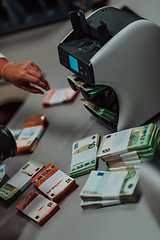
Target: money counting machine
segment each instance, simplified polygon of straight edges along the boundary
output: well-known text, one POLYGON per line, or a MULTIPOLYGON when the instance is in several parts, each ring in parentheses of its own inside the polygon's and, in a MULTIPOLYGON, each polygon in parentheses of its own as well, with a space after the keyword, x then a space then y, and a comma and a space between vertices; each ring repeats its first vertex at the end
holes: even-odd
MULTIPOLYGON (((86 18, 82 11, 74 11, 70 12, 70 18, 73 29, 60 43, 58 48, 60 63, 75 74, 75 76, 91 86, 108 86, 107 90, 102 92, 93 99, 88 99, 82 88, 82 94, 88 100, 95 101, 103 107, 105 106, 111 110, 117 112, 118 118, 116 129, 120 130, 144 124, 145 123, 159 113, 160 105, 160 27, 154 23, 135 14, 134 13, 112 7, 102 7, 94 12, 86 18)), ((112 121, 109 122, 96 114, 94 111, 90 110, 95 116, 107 126, 112 127, 112 121)), ((71 83, 73 89, 73 84, 71 83)))

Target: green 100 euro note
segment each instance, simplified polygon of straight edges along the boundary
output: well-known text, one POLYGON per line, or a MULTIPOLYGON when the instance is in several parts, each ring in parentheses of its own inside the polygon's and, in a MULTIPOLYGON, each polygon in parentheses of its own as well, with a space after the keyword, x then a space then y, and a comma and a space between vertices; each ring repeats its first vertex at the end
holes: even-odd
POLYGON ((97 171, 92 171, 89 176, 80 194, 80 198, 81 197, 83 201, 89 201, 110 200, 118 200, 122 203, 137 202, 139 199, 140 194, 138 186, 139 176, 137 170, 132 170, 134 171, 121 171, 117 172, 97 171))
POLYGON ((68 76, 68 79, 74 84, 77 89, 82 89, 86 92, 91 96, 97 95, 96 94, 101 92, 109 88, 107 87, 109 86, 104 86, 90 85, 85 82, 75 75, 71 76, 68 76))
POLYGON ((99 106, 94 103, 93 102, 82 99, 81 98, 81 102, 89 109, 92 110, 95 114, 112 123, 116 126, 117 126, 118 122, 118 113, 116 113, 114 112, 99 106))

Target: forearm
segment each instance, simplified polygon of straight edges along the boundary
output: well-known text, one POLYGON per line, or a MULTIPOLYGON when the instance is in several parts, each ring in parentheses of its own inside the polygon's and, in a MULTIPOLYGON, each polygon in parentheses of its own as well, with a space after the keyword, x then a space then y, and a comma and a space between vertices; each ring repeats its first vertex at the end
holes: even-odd
POLYGON ((6 65, 8 62, 5 58, 0 58, 0 80, 2 77, 2 73, 3 69, 6 65))
POLYGON ((7 81, 18 87, 30 92, 35 93, 43 94, 43 91, 36 87, 39 87, 43 89, 48 91, 50 88, 48 83, 46 79, 44 78, 41 70, 34 62, 30 61, 25 62, 17 65, 13 62, 9 62, 4 55, 0 53, 0 79, 3 78, 7 81))

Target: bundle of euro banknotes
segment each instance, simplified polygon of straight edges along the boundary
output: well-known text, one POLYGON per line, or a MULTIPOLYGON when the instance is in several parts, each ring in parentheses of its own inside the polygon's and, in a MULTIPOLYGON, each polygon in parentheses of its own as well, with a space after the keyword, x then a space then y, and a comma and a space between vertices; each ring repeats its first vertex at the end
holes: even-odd
POLYGON ((37 224, 41 225, 43 224, 52 216, 59 210, 59 208, 58 204, 50 200, 33 190, 31 190, 31 191, 16 207, 18 210, 36 222, 37 224))
POLYGON ((109 86, 103 85, 90 85, 81 80, 80 78, 75 75, 73 75, 67 77, 68 81, 70 85, 75 91, 80 90, 84 99, 81 100, 85 107, 97 117, 103 119, 103 122, 107 121, 113 124, 113 126, 117 126, 118 120, 118 115, 119 111, 118 100, 116 95, 113 89, 112 90, 109 86))
POLYGON ((43 114, 39 114, 41 115, 30 116, 32 117, 27 117, 24 124, 23 129, 13 130, 15 129, 10 129, 10 130, 16 141, 17 149, 17 155, 29 153, 32 153, 35 149, 38 143, 46 128, 48 124, 48 120, 47 120, 45 115, 43 114))
POLYGON ((54 164, 50 163, 40 172, 33 178, 32 177, 31 181, 34 185, 36 187, 52 201, 58 203, 61 201, 77 188, 78 186, 76 183, 75 179, 74 179, 66 174, 57 167, 54 164))
POLYGON ((5 164, 1 164, 0 167, 0 187, 4 185, 4 184, 9 178, 8 174, 7 173, 7 165, 5 164))
POLYGON ((82 198, 81 206, 84 210, 87 209, 101 208, 101 207, 117 205, 117 204, 130 203, 135 203, 139 200, 141 193, 138 182, 139 182, 139 176, 137 170, 127 171, 123 170, 125 171, 112 172, 106 171, 92 171, 89 176, 80 194, 81 200, 82 198))
POLYGON ((76 91, 73 90, 69 87, 65 88, 57 89, 52 89, 48 91, 45 97, 42 102, 42 104, 44 107, 56 105, 60 104, 74 101, 74 100, 77 95, 79 91, 78 90, 76 91))
MULTIPOLYGON (((78 186, 73 178, 70 177, 58 168, 54 165, 55 164, 50 163, 40 171, 35 175, 34 175, 32 179, 31 177, 29 182, 34 184, 35 187, 42 192, 45 196, 42 195, 33 190, 31 190, 29 194, 16 206, 17 209, 26 215, 33 220, 38 224, 41 225, 45 222, 59 210, 59 208, 58 203, 68 196, 71 193, 75 190, 78 186)), ((23 172, 26 172, 25 167, 23 167, 23 172)), ((27 164, 26 167, 27 169, 27 164)))
POLYGON ((97 152, 100 138, 98 134, 94 134, 94 135, 89 136, 79 140, 75 141, 72 146, 72 156, 70 169, 69 176, 74 177, 76 177, 89 173, 97 168, 97 152))
POLYGON ((141 167, 144 162, 149 161, 153 158, 158 151, 160 147, 160 131, 158 127, 152 123, 147 125, 132 128, 117 132, 103 136, 98 152, 97 156, 106 162, 108 166, 108 171, 126 170, 137 169, 141 167))
POLYGON ((44 166, 44 165, 35 161, 31 160, 30 160, 10 179, 0 188, 0 198, 1 198, 7 202, 10 203, 14 201, 31 183, 30 181, 44 166))

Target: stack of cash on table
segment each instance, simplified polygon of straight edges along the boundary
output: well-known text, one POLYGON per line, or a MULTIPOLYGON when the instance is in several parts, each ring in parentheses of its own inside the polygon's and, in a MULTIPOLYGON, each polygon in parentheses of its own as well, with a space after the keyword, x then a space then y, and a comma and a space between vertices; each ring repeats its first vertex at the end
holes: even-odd
POLYGON ((0 188, 0 198, 4 199, 6 202, 10 203, 16 199, 31 183, 30 181, 43 167, 44 169, 44 165, 35 161, 31 160, 30 160, 10 179, 0 188))
POLYGON ((98 152, 97 156, 99 157, 107 163, 109 171, 126 170, 136 169, 141 167, 143 163, 152 159, 155 155, 159 149, 160 135, 160 131, 158 127, 152 123, 147 125, 128 129, 104 136, 103 136, 98 152))
POLYGON ((59 208, 58 204, 54 202, 49 200, 35 191, 33 190, 31 190, 31 191, 16 207, 18 210, 22 212, 33 220, 40 225, 44 224, 47 220, 59 210, 59 208))
POLYGON ((45 115, 43 114, 38 114, 40 115, 30 116, 32 117, 27 117, 23 127, 23 129, 13 130, 15 129, 10 129, 10 130, 16 141, 17 149, 17 155, 24 154, 32 153, 35 149, 38 143, 46 128, 48 124, 48 121, 45 115))
POLYGON ((4 185, 7 180, 9 179, 9 176, 7 174, 7 165, 5 164, 1 164, 0 167, 0 187, 4 185))
POLYGON ((133 203, 138 202, 138 201, 140 197, 140 190, 138 184, 139 178, 137 170, 127 171, 123 170, 125 171, 112 172, 106 171, 92 171, 89 176, 80 194, 81 199, 82 197, 81 207, 84 209, 99 208, 101 207, 115 205, 123 203, 133 203))
POLYGON ((91 172, 91 170, 95 170, 97 166, 97 153, 99 142, 99 138, 100 138, 98 134, 94 134, 85 138, 75 141, 72 146, 72 154, 71 165, 70 169, 69 176, 73 177, 77 177, 91 172))
POLYGON ((78 186, 76 183, 75 179, 74 179, 70 177, 53 164, 51 163, 50 163, 40 172, 35 177, 31 179, 31 182, 43 193, 52 201, 58 203, 61 201, 76 189, 78 186))

